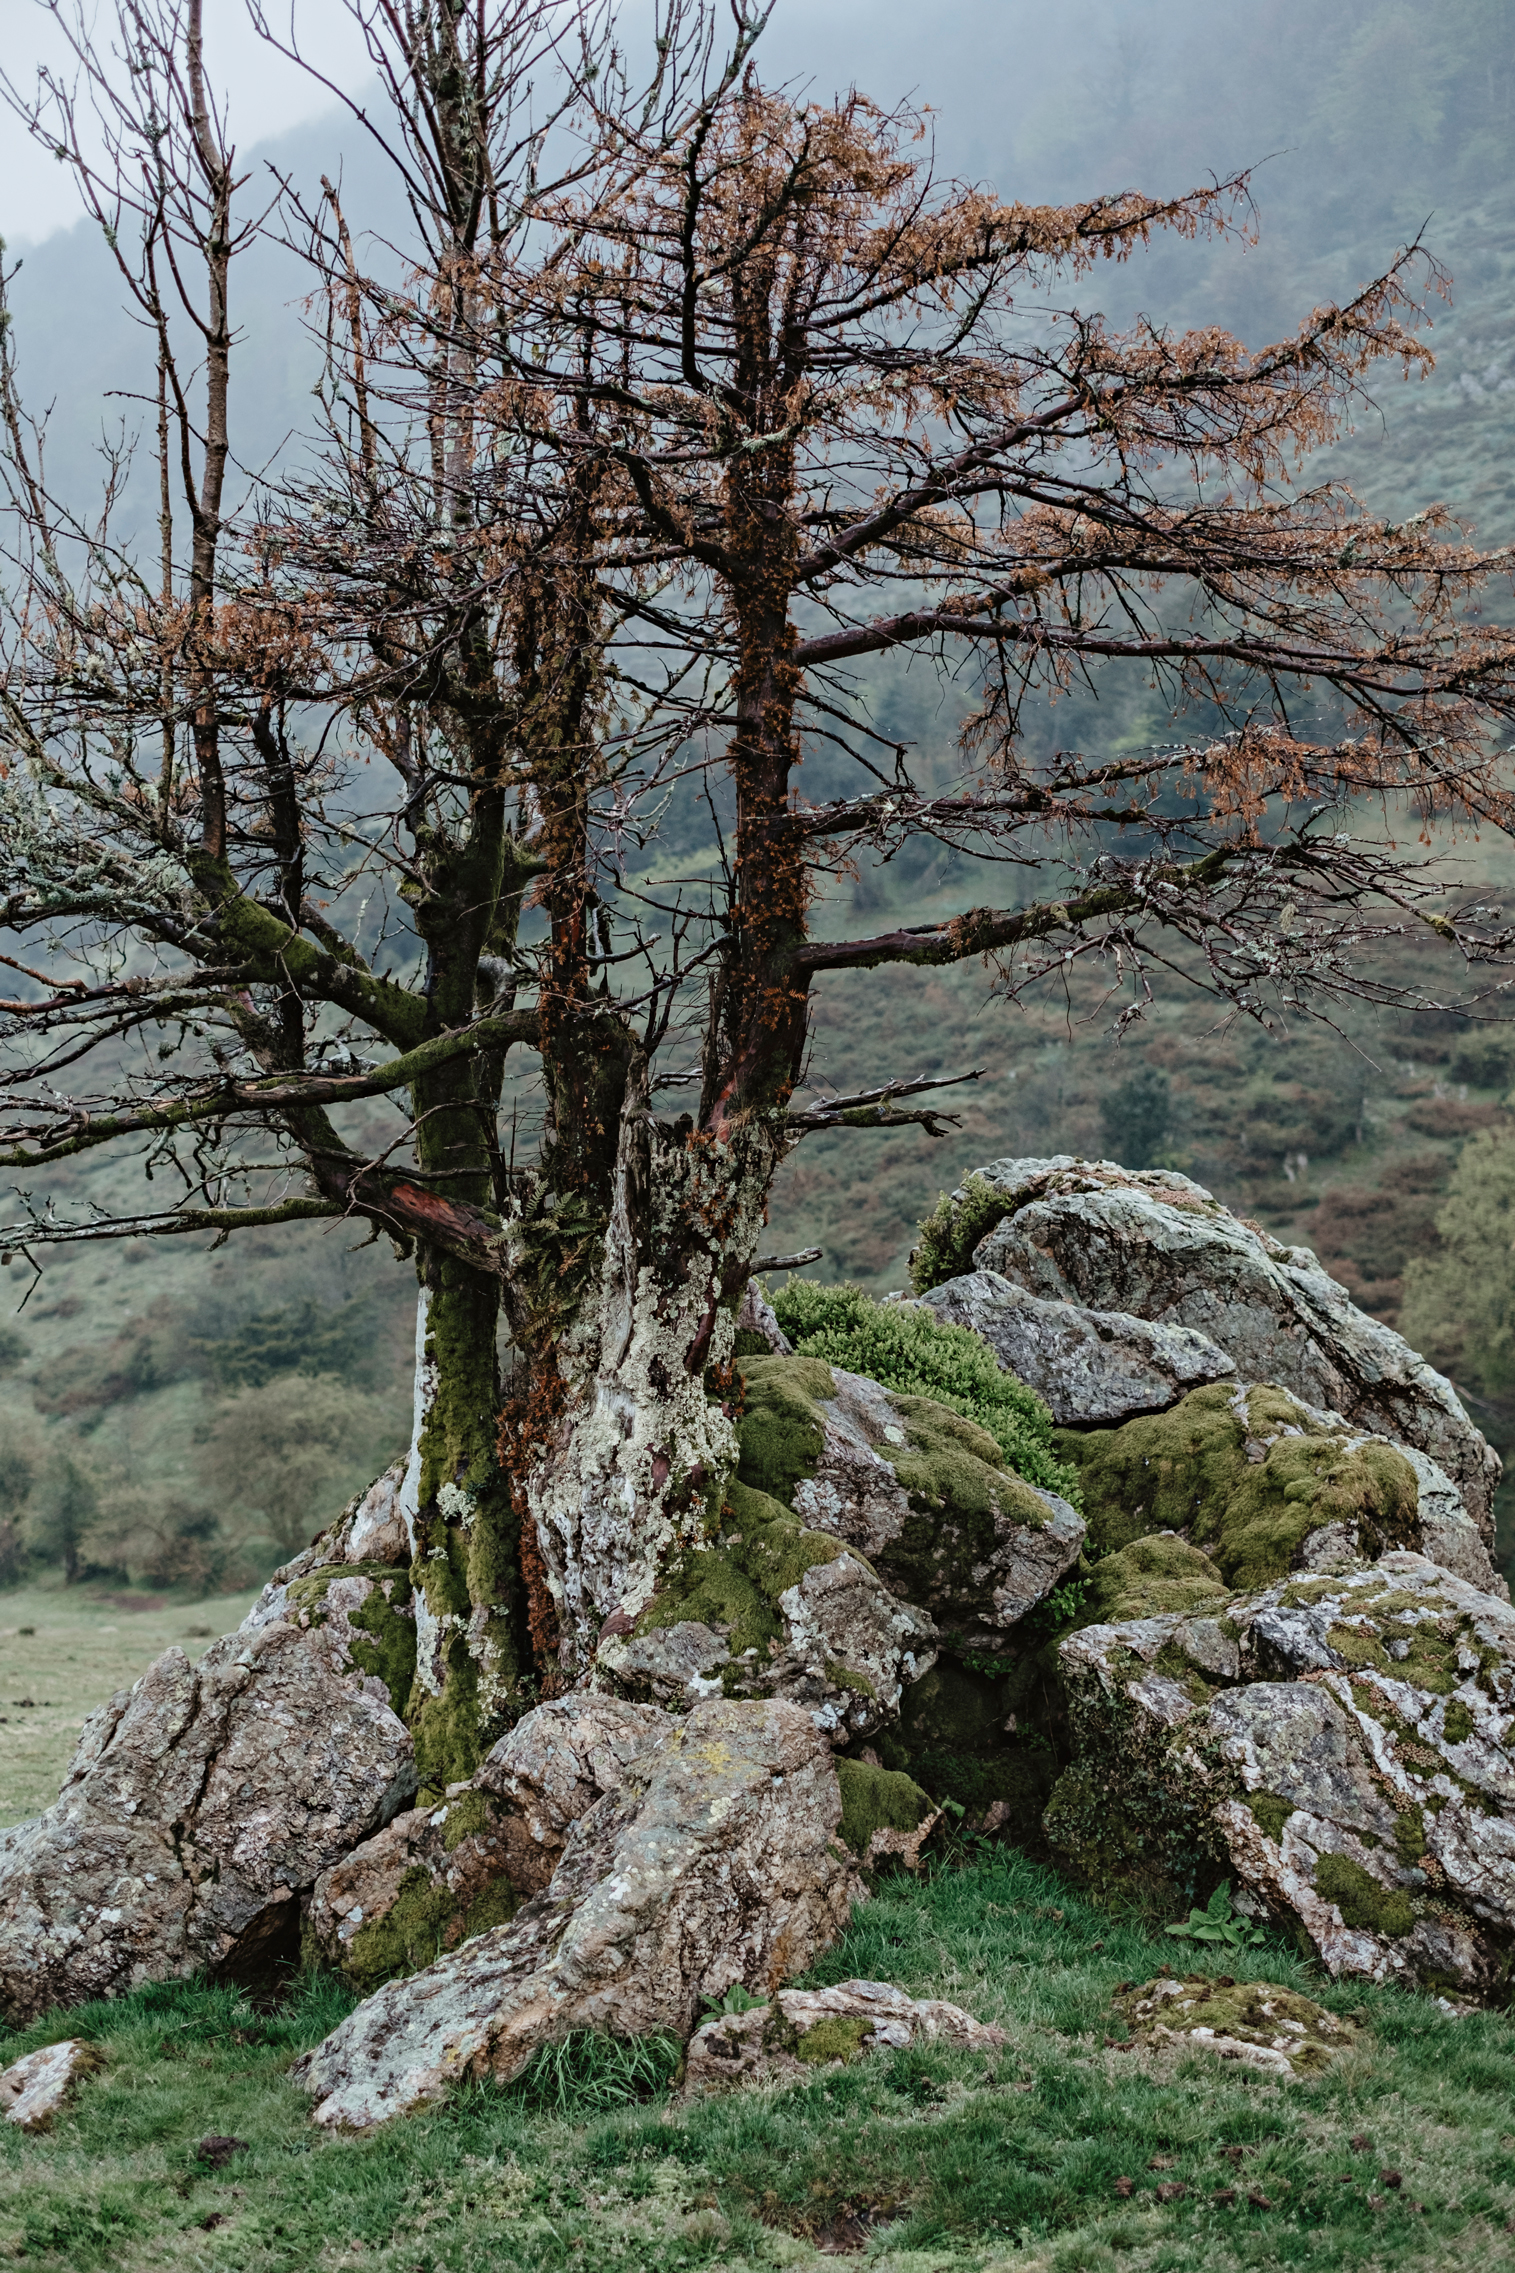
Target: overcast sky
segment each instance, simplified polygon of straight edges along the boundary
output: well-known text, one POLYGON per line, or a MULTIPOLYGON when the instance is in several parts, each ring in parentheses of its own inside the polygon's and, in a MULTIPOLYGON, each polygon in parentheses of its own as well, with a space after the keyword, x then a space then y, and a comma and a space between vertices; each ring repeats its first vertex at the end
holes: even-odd
MULTIPOLYGON (((243 151, 322 112, 332 101, 310 78, 278 57, 251 29, 243 0, 205 0, 207 60, 213 83, 228 95, 232 137, 243 151)), ((0 113, 0 234, 12 243, 38 240, 78 219, 80 208, 68 169, 32 141, 9 112, 0 113)), ((31 90, 39 65, 68 68, 68 53, 40 0, 0 0, 0 59, 7 75, 23 92, 31 90)), ((367 77, 367 66, 342 0, 301 0, 298 17, 302 46, 319 68, 355 87, 367 77)), ((115 14, 109 4, 94 6, 86 10, 108 24, 115 14)), ((279 21, 279 0, 273 0, 270 14, 279 21)))
MULTIPOLYGON (((953 167, 975 174, 997 171, 1004 161, 1008 114, 1032 82, 1051 95, 1050 83, 1088 72, 1095 28, 1151 16, 1150 0, 962 0, 952 12, 924 7, 919 0, 780 0, 762 47, 763 73, 770 82, 801 79, 822 99, 855 82, 887 102, 913 93, 936 106, 953 167)), ((212 82, 227 95, 232 136, 242 154, 320 114, 331 100, 311 79, 278 57, 250 28, 244 0, 205 0, 207 60, 212 82)), ((40 240, 77 219, 80 209, 68 170, 35 145, 10 115, 0 112, 0 231, 13 245, 40 240)), ((302 48, 317 66, 353 91, 368 77, 366 58, 342 0, 293 0, 302 48)), ((16 86, 30 90, 39 64, 67 65, 67 53, 41 0, 0 0, 0 62, 16 86)), ((103 26, 114 19, 110 0, 82 0, 103 26)), ((290 0, 268 0, 272 18, 287 25, 290 0)))

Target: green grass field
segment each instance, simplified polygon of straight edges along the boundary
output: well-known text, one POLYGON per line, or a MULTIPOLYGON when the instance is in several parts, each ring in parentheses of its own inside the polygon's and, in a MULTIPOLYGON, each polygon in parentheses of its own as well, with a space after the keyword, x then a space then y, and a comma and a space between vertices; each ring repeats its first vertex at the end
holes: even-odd
POLYGON ((1009 2031, 993 2059, 932 2050, 885 2055, 793 2085, 688 2105, 666 2092, 620 2108, 539 2113, 525 2091, 477 2087, 446 2108, 360 2139, 319 2134, 283 2071, 344 2009, 331 1983, 311 1980, 281 2012, 260 2016, 228 1991, 176 1985, 58 2016, 0 2044, 3 2058, 70 2032, 98 2040, 109 2063, 49 2136, 0 2138, 0 2253, 42 2268, 291 2273, 360 2265, 381 2273, 468 2273, 593 2266, 600 2273, 817 2266, 842 2254, 889 2272, 1224 2273, 1275 2266, 1343 2273, 1414 2273, 1515 2264, 1515 2037, 1503 2016, 1454 2017, 1416 1996, 1323 1984, 1278 1950, 1227 1960, 1241 1976, 1281 1979, 1369 2022, 1359 2047, 1323 2079, 1283 2086, 1204 2058, 1108 2049, 1115 1986, 1188 1961, 1179 1944, 1091 1909, 1049 1874, 1002 1850, 914 1882, 887 1881, 814 1976, 825 1983, 861 1975, 952 1998, 1009 2031), (246 2142, 219 2171, 196 2155, 207 2133, 246 2142))

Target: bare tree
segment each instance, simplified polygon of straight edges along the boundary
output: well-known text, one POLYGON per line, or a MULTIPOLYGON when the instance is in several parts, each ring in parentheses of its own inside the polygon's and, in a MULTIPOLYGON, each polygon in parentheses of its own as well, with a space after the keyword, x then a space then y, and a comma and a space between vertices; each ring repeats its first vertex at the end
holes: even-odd
POLYGON ((666 17, 639 78, 606 19, 355 3, 389 99, 372 117, 410 206, 409 249, 361 237, 331 181, 317 202, 286 183, 273 221, 309 262, 325 324, 324 434, 228 526, 206 490, 219 427, 213 407, 233 167, 195 80, 199 17, 151 0, 168 136, 139 111, 120 147, 163 149, 172 195, 137 198, 125 269, 155 340, 191 518, 188 567, 168 541, 161 581, 51 503, 6 365, 12 501, 25 548, 5 667, 9 927, 60 942, 7 1015, 15 1042, 6 1157, 28 1171, 107 1142, 149 1139, 185 1165, 186 1197, 169 1212, 94 1224, 32 1214, 3 1235, 12 1245, 352 1214, 414 1256, 421 1280, 415 1437, 406 1484, 419 1634, 412 1717, 427 1786, 461 1775, 540 1681, 578 1678, 707 1535, 733 1463, 733 1324, 784 1153, 812 1127, 943 1124, 908 1065, 871 1093, 799 1106, 811 983, 822 972, 993 958, 1009 994, 1084 961, 1108 972, 1117 1026, 1137 1015, 1174 942, 1236 1009, 1264 1018, 1392 988, 1379 948, 1426 924, 1475 964, 1502 964, 1508 936, 1486 908, 1447 909, 1434 870, 1372 835, 1374 812, 1508 827, 1510 790, 1491 732, 1515 707, 1512 642, 1475 609, 1497 570, 1436 515, 1390 529, 1334 489, 1292 490, 1293 460, 1333 435, 1376 363, 1424 363, 1411 321, 1414 250, 1348 306, 1314 311, 1294 339, 1251 353, 1221 332, 1122 331, 1062 303, 1065 286, 1151 237, 1234 226, 1246 184, 1035 209, 933 177, 917 119, 763 90, 750 71, 758 15, 666 17), (1055 873, 1053 891, 927 927, 816 937, 825 879, 923 832, 984 861, 1055 873), (1199 730, 1131 757, 1042 752, 1027 705, 1108 664, 1156 674, 1199 730), (869 726, 867 659, 904 648, 972 681, 976 700, 949 785, 869 726), (149 265, 160 242, 207 277, 203 412, 190 411, 149 265), (693 882, 651 881, 661 812, 707 795, 711 853, 693 882), (540 1067, 541 1141, 522 1152, 502 1132, 510 1050, 540 1067), (806 803, 795 768, 824 736, 860 769, 857 795, 806 803), (343 1132, 345 1107, 392 1096, 404 1111, 380 1158, 343 1132), (493 1351, 501 1305, 520 1361, 503 1400, 493 1351), (128 1053, 178 1021, 163 1070, 128 1053))

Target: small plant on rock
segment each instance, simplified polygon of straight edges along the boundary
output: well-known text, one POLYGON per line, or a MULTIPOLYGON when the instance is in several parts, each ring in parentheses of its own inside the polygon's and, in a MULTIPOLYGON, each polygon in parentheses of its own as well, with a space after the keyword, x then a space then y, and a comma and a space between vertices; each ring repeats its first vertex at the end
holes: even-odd
POLYGON ((1187 1920, 1168 1924, 1165 1929, 1169 1935, 1220 1945, 1233 1952, 1265 1944, 1266 1937, 1262 1930, 1234 1911, 1229 1881, 1221 1881, 1204 1909, 1192 1908, 1187 1920))

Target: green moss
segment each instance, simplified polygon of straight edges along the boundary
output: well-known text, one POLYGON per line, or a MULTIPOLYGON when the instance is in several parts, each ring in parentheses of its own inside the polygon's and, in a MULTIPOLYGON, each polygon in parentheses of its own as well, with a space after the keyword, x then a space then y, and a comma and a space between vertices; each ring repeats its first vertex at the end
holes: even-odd
POLYGON ((1443 1638, 1434 1627, 1387 1619, 1377 1628, 1338 1622, 1327 1631, 1329 1644, 1348 1665, 1373 1668, 1430 1693, 1450 1696, 1458 1683, 1457 1646, 1443 1638))
POLYGON ((1036 1485, 1077 1501, 1077 1471, 1055 1453, 1050 1414, 1035 1394, 1001 1368, 981 1338, 964 1328, 942 1324, 928 1309, 879 1304, 851 1285, 824 1287, 796 1279, 775 1300, 775 1312, 798 1352, 870 1378, 900 1396, 926 1399, 973 1422, 993 1438, 998 1451, 981 1456, 1036 1485))
POLYGON ((864 2038, 871 2031, 871 2023, 862 2017, 830 2016, 797 2036, 794 2050, 801 2061, 816 2064, 853 2061, 858 2055, 864 2038))
POLYGON ((1015 1211, 1015 1196, 1003 1192, 977 1171, 966 1179, 961 1199, 943 1193, 934 1209, 920 1224, 917 1241, 909 1260, 910 1281, 918 1295, 972 1270, 972 1254, 980 1242, 1007 1215, 1015 1211))
POLYGON ((1346 1926, 1398 1939, 1411 1931, 1416 1921, 1416 1908, 1408 1894, 1385 1887, 1351 1859, 1338 1854, 1321 1855, 1314 1878, 1315 1890, 1336 1906, 1346 1926))
POLYGON ((912 1832, 930 1811, 932 1803, 927 1793, 908 1775, 847 1758, 838 1758, 836 1764, 842 1799, 840 1836, 855 1855, 865 1858, 874 1831, 887 1828, 912 1832))
POLYGON ((444 1934, 456 1915, 456 1901, 446 1885, 435 1882, 425 1867, 417 1863, 404 1874, 395 1900, 384 1917, 360 1925, 345 1947, 341 1969, 365 1996, 389 1978, 419 1970, 434 1961, 445 1948, 444 1934))
POLYGON ((815 1406, 835 1395, 831 1366, 809 1357, 777 1357, 770 1355, 744 1362, 742 1370, 745 1387, 744 1410, 738 1428, 740 1447, 739 1477, 743 1483, 788 1506, 799 1483, 813 1474, 823 1447, 823 1425, 815 1406))
POLYGON ((467 1838, 489 1829, 495 1821, 495 1810, 488 1795, 476 1789, 470 1789, 447 1801, 443 1840, 444 1852, 451 1853, 467 1838))
POLYGON ((379 1579, 370 1595, 349 1618, 350 1627, 357 1630, 347 1645, 353 1662, 365 1673, 384 1681, 394 1712, 403 1718, 413 1686, 416 1660, 416 1638, 414 1618, 408 1607, 412 1595, 408 1575, 389 1572, 379 1579))
POLYGON ((1414 1868, 1424 1856, 1427 1847, 1423 1808, 1413 1803, 1396 1817, 1393 1836, 1394 1844, 1400 1860, 1408 1868, 1414 1868))
POLYGON ((1461 1744, 1470 1736, 1475 1725, 1471 1710, 1461 1698, 1454 1697, 1447 1705, 1444 1718, 1444 1735, 1447 1743, 1454 1746, 1461 1744))
POLYGON ((444 1683, 439 1694, 423 1689, 418 1679, 412 1686, 406 1718, 414 1736, 419 1781, 417 1805, 435 1804, 442 1799, 449 1784, 469 1779, 482 1756, 478 1698, 479 1668, 469 1652, 463 1631, 454 1629, 447 1639, 444 1654, 444 1683))
POLYGON ((1214 1609, 1228 1597, 1225 1582, 1218 1568, 1205 1553, 1177 1536, 1161 1535, 1140 1538, 1093 1564, 1089 1592, 1077 1616, 1076 1625, 1115 1624, 1171 1613, 1187 1614, 1214 1609))
POLYGON ((1140 2037, 1152 2026, 1185 2034, 1196 2030, 1274 2049, 1286 2043, 1288 2061, 1297 2076, 1319 2075, 1358 2040, 1359 2021, 1333 2015, 1303 1995, 1279 1983, 1255 1980, 1238 1982, 1225 1976, 1185 1975, 1180 1995, 1160 1992, 1157 1980, 1118 1993, 1113 2002, 1116 2012, 1140 2037))
POLYGON ((835 1661, 827 1660, 825 1666, 826 1677, 836 1686, 850 1690, 856 1694, 872 1698, 877 1696, 875 1684, 866 1676, 835 1661))
POLYGON ((1244 1794, 1245 1803, 1265 1836, 1275 1844, 1280 1843, 1284 1825, 1295 1811, 1293 1802, 1265 1789, 1244 1794))
POLYGON ((1365 1557, 1418 1543, 1418 1485, 1407 1460, 1390 1446, 1370 1442, 1348 1452, 1345 1438, 1313 1421, 1285 1391, 1267 1385, 1247 1393, 1246 1421, 1235 1411, 1231 1387, 1215 1384, 1192 1392, 1166 1414, 1142 1416, 1114 1430, 1058 1433, 1057 1449, 1078 1461, 1093 1552, 1100 1555, 1119 1551, 1141 1536, 1166 1528, 1183 1532, 1208 1552, 1229 1587, 1254 1590, 1286 1574, 1311 1531, 1338 1522, 1356 1531, 1365 1557), (1264 1459, 1247 1458, 1248 1437, 1257 1442, 1272 1437, 1264 1459))

